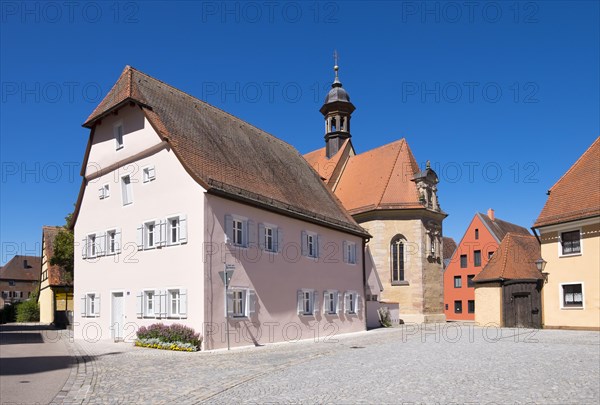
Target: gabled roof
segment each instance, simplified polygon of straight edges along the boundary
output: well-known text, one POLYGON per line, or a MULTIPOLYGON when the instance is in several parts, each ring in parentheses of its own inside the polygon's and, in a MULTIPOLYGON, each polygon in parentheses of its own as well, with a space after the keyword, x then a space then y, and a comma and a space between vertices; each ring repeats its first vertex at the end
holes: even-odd
POLYGON ((476 216, 480 218, 480 219, 498 243, 501 243, 505 236, 510 232, 517 234, 527 235, 531 235, 528 229, 523 227, 497 218, 491 219, 488 215, 481 213, 477 213, 476 216))
POLYGON ((326 147, 307 153, 303 157, 315 171, 316 171, 326 184, 329 184, 331 180, 335 181, 332 176, 340 164, 342 156, 346 153, 353 153, 353 148, 350 139, 346 139, 336 154, 328 159, 326 155, 326 147), (349 151, 345 150, 348 148, 352 149, 349 151))
POLYGON ((97 121, 114 110, 130 102, 139 105, 158 134, 169 143, 182 164, 197 182, 211 193, 255 205, 291 216, 362 236, 368 236, 367 232, 356 223, 298 152, 289 144, 225 112, 139 71, 127 66, 114 86, 83 125, 92 129, 97 121))
POLYGON ((600 216, 600 138, 599 136, 584 153, 556 183, 549 189, 549 195, 541 212, 534 225, 535 228, 543 226, 593 217, 600 216))
POLYGON ((538 271, 535 263, 541 256, 540 246, 536 238, 531 235, 527 235, 517 234, 509 232, 502 241, 497 250, 486 265, 479 274, 474 277, 473 281, 478 282, 484 282, 508 280, 539 280, 543 279, 542 273, 538 271))
POLYGON ((34 281, 39 280, 41 263, 41 258, 37 256, 16 255, 0 269, 0 279, 4 280, 27 281, 34 281), (27 266, 25 266, 25 262, 27 262, 27 266))
POLYGON ((66 271, 61 267, 57 265, 50 265, 50 260, 52 259, 54 252, 54 243, 57 236, 61 229, 66 229, 58 226, 42 226, 43 235, 42 236, 44 244, 43 244, 45 251, 41 253, 46 255, 47 264, 48 280, 50 286, 61 286, 72 285, 72 282, 68 282, 66 271))
POLYGON ((401 139, 369 151, 349 157, 348 161, 335 191, 336 195, 351 214, 355 214, 378 209, 389 209, 424 208, 419 199, 419 195, 415 183, 411 180, 420 170, 405 139, 401 139))

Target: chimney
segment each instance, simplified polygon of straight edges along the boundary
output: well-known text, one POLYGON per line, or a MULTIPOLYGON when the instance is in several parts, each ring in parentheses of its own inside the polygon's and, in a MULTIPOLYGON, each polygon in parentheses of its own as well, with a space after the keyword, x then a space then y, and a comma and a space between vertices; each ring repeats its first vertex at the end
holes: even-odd
POLYGON ((23 265, 24 263, 24 268, 27 269, 28 267, 28 263, 27 259, 24 259, 23 265))
POLYGON ((491 208, 489 208, 487 212, 487 214, 490 220, 493 221, 495 220, 494 210, 491 208))

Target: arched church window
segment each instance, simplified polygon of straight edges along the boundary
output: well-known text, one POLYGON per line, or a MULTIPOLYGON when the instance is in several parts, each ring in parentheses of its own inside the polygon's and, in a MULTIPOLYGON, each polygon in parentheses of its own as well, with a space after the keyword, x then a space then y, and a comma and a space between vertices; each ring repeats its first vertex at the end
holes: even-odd
POLYGON ((406 244, 407 242, 403 235, 397 235, 392 239, 390 248, 391 256, 391 282, 405 281, 406 250, 406 244))

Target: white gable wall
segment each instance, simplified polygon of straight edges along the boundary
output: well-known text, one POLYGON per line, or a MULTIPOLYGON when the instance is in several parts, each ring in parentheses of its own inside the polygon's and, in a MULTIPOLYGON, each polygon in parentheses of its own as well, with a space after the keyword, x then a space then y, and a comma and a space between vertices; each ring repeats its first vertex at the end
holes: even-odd
MULTIPOLYGON (((105 174, 89 182, 85 190, 75 228, 75 294, 74 299, 75 337, 91 340, 111 338, 111 293, 123 291, 125 322, 124 338, 133 339, 138 327, 158 322, 169 323, 177 322, 192 325, 200 332, 204 314, 203 293, 203 269, 202 262, 204 190, 184 169, 172 150, 162 149, 157 152, 105 174), (137 297, 143 289, 166 290, 170 288, 187 289, 187 317, 183 319, 171 319, 139 318, 137 314, 137 297), (187 226, 187 243, 148 250, 138 250, 138 229, 146 220, 163 220, 179 214, 185 215, 187 226), (112 229, 121 229, 121 252, 115 255, 84 259, 82 242, 90 232, 100 234, 112 229), (90 292, 100 295, 100 313, 96 316, 82 316, 83 301, 81 297, 90 292), (123 207, 120 177, 127 174, 131 176, 133 203, 123 207), (145 184, 142 179, 145 166, 154 166, 156 179, 145 184), (99 199, 99 189, 105 184, 109 185, 110 197, 99 199)), ((116 115, 107 116, 96 128, 88 162, 88 175, 162 142, 139 108, 126 106, 116 115), (117 151, 113 134, 113 124, 120 120, 124 126, 124 147, 117 151)))

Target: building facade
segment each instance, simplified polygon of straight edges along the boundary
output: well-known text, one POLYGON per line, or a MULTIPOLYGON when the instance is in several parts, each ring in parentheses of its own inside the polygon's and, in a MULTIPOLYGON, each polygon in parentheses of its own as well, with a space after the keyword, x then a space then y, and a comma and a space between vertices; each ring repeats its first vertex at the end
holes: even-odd
POLYGON ((435 322, 444 320, 442 301, 442 285, 443 253, 442 222, 447 215, 441 208, 437 195, 438 177, 428 164, 424 170, 420 170, 405 138, 372 150, 357 154, 352 144, 351 127, 352 114, 355 109, 348 94, 339 80, 337 66, 335 66, 335 80, 320 110, 325 120, 325 147, 306 154, 305 158, 358 223, 372 235, 367 247, 384 290, 368 292, 369 298, 399 305, 400 317, 407 322, 435 322))
POLYGON ((600 138, 597 138, 589 148, 549 190, 547 200, 533 227, 535 233, 539 233, 542 257, 547 263, 545 268, 546 280, 543 290, 543 322, 545 328, 600 329, 600 186, 600 138))
POLYGON ((39 279, 40 257, 36 256, 16 255, 0 269, 0 307, 15 304, 29 299, 39 284, 39 279))
POLYGON ((74 232, 78 246, 75 262, 75 338, 133 340, 137 328, 155 323, 184 323, 203 335, 203 349, 250 345, 305 339, 323 339, 333 334, 365 331, 364 299, 366 290, 363 252, 368 233, 352 219, 293 147, 253 126, 128 66, 107 96, 83 125, 92 129, 82 171, 84 179, 75 213, 74 232))
POLYGON ((44 323, 53 324, 59 327, 64 327, 73 323, 73 288, 72 275, 67 273, 64 269, 56 265, 51 265, 50 262, 54 254, 54 248, 55 240, 60 231, 65 228, 54 226, 44 226, 42 229, 42 251, 40 281, 40 289, 38 299, 40 310, 40 322, 44 323))
POLYGON ((477 309, 473 279, 479 274, 494 254, 505 235, 509 232, 519 234, 530 235, 527 229, 511 223, 496 218, 493 209, 489 209, 487 214, 476 213, 459 243, 457 248, 446 268, 443 275, 444 283, 444 309, 447 320, 458 321, 475 321, 477 309))

